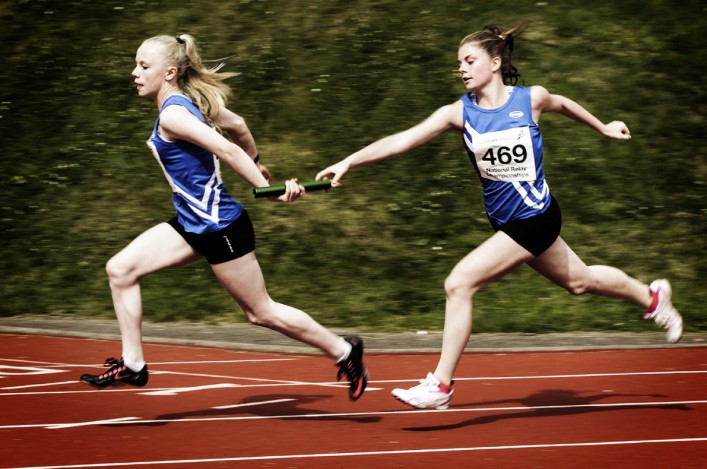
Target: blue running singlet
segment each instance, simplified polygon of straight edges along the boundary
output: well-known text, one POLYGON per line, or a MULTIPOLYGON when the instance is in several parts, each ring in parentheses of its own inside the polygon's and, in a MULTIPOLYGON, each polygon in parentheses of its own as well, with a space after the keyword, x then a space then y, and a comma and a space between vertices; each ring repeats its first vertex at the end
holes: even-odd
MULTIPOLYGON (((177 211, 178 220, 186 231, 194 233, 206 233, 216 231, 226 227, 238 218, 243 210, 242 205, 228 195, 222 180, 218 158, 208 151, 189 142, 179 140, 175 141, 167 141, 161 138, 158 131, 159 115, 147 144, 161 166, 173 192, 173 203, 177 211)), ((163 104, 161 111, 172 104, 186 107, 190 112, 205 123, 205 118, 196 106, 184 95, 172 95, 163 104)))
POLYGON ((530 88, 518 86, 514 87, 508 86, 510 97, 504 105, 496 109, 483 109, 477 106, 475 94, 469 93, 461 98, 464 105, 464 119, 463 137, 466 150, 482 183, 485 209, 490 220, 499 226, 503 226, 512 220, 525 219, 545 212, 549 206, 551 198, 542 167, 543 155, 543 146, 541 133, 537 124, 533 121, 530 88))

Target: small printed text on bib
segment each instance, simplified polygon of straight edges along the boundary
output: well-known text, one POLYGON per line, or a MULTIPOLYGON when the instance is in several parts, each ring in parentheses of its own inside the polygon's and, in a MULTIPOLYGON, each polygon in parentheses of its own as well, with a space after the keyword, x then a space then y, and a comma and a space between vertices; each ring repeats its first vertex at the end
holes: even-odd
POLYGON ((473 129, 467 122, 465 128, 472 136, 471 142, 465 134, 465 145, 473 152, 480 175, 486 179, 508 182, 521 181, 536 181, 536 171, 535 158, 529 126, 513 128, 505 130, 480 134, 473 129))

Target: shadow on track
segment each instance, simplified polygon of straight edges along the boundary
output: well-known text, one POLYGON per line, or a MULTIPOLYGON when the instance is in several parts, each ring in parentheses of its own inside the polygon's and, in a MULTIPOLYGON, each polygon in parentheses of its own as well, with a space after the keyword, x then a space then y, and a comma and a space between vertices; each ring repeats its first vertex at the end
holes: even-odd
MULTIPOLYGON (((503 413, 480 416, 472 419, 446 425, 424 426, 403 428, 403 430, 419 432, 457 429, 469 426, 487 424, 502 420, 574 415, 597 412, 620 411, 631 409, 655 409, 689 411, 694 409, 682 404, 662 404, 658 403, 644 404, 637 403, 617 404, 596 404, 596 401, 614 397, 648 397, 659 398, 667 396, 652 394, 643 395, 623 394, 612 394, 606 393, 584 396, 576 391, 563 389, 549 389, 537 392, 523 398, 461 404, 451 407, 483 407, 504 404, 519 404, 518 408, 508 409, 500 409, 503 413)), ((485 411, 493 411, 492 408, 485 411)))
POLYGON ((166 414, 159 415, 150 421, 123 422, 119 424, 107 424, 103 426, 164 426, 176 420, 184 420, 215 417, 222 418, 241 416, 266 417, 291 420, 306 420, 314 417, 318 420, 353 422, 358 423, 378 423, 382 417, 372 416, 350 416, 331 414, 330 412, 300 407, 304 405, 311 404, 335 397, 331 395, 269 394, 248 397, 233 405, 229 408, 214 408, 166 414))

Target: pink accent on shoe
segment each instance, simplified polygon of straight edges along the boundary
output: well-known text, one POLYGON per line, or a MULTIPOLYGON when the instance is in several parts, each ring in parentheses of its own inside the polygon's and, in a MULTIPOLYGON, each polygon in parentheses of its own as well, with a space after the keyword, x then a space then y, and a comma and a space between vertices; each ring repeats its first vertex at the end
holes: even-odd
POLYGON ((450 387, 449 392, 445 392, 440 389, 440 382, 432 373, 428 373, 427 377, 419 382, 420 384, 408 389, 403 389, 397 388, 392 391, 392 396, 401 402, 412 407, 423 409, 447 409, 452 398, 453 391, 450 387))
POLYGON ((445 393, 450 393, 450 392, 452 388, 452 384, 453 382, 449 384, 446 384, 440 381, 439 385, 438 386, 440 390, 441 391, 445 393))
POLYGON ((658 298, 658 303, 654 312, 646 319, 653 319, 657 325, 666 329, 666 339, 668 343, 676 343, 681 339, 683 332, 683 321, 681 316, 672 304, 671 300, 672 294, 672 289, 670 283, 666 280, 660 279, 654 281, 650 284, 650 288, 658 298))
POLYGON ((659 297, 660 287, 656 291, 652 291, 652 299, 650 307, 645 311, 643 315, 643 319, 652 319, 656 313, 659 302, 659 297))

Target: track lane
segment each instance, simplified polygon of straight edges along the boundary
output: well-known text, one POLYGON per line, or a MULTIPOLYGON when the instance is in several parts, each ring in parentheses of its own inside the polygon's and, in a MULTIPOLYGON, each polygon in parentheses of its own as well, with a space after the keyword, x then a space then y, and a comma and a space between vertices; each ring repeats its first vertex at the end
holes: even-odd
POLYGON ((113 342, 31 336, 2 336, 0 365, 27 366, 27 375, 9 375, 0 379, 0 461, 0 467, 19 467, 128 464, 173 467, 353 467, 426 467, 442 458, 448 467, 472 463, 476 467, 512 467, 520 461, 534 467, 575 467, 580 462, 619 468, 610 461, 630 461, 642 467, 661 467, 667 461, 674 467, 699 467, 707 453, 705 418, 707 414, 707 348, 467 354, 461 364, 453 404, 447 411, 410 411, 388 396, 395 386, 409 386, 436 363, 436 354, 375 354, 366 359, 371 372, 370 391, 358 402, 349 402, 345 388, 334 381, 335 369, 329 360, 319 356, 257 353, 194 347, 147 344, 152 374, 148 388, 119 388, 97 391, 70 380, 93 366, 81 357, 102 357, 103 350, 117 348, 113 342), (30 368, 61 372, 30 374, 30 368))

